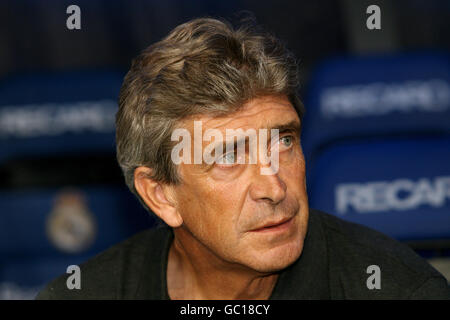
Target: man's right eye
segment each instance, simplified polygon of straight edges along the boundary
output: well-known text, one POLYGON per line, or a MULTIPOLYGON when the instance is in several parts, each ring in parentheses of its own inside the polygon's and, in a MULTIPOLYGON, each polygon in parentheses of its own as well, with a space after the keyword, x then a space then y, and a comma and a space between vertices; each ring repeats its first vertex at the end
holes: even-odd
POLYGON ((230 152, 226 154, 225 154, 218 159, 217 163, 220 164, 230 165, 235 163, 236 162, 236 158, 234 152, 230 152))

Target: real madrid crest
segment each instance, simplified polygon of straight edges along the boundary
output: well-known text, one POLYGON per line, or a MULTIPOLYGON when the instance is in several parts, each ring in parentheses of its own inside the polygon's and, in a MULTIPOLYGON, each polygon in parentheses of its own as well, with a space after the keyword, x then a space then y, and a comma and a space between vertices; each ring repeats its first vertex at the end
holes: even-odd
POLYGON ((94 243, 96 232, 96 224, 93 215, 89 210, 84 197, 81 191, 73 190, 63 190, 56 196, 53 208, 48 216, 46 228, 47 234, 52 243, 59 249, 68 253, 79 253, 88 249, 94 243))

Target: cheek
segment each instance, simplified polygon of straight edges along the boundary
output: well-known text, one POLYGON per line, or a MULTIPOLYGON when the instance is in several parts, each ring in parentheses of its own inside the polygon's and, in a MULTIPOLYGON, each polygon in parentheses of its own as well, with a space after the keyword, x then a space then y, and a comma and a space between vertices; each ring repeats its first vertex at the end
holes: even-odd
POLYGON ((222 257, 226 259, 234 259, 238 251, 239 245, 239 235, 238 224, 240 212, 238 200, 233 197, 233 193, 237 193, 236 186, 232 191, 224 185, 224 187, 216 188, 212 187, 207 189, 202 188, 202 192, 197 192, 185 202, 186 206, 183 217, 184 221, 184 226, 198 239, 205 245, 222 257))
POLYGON ((180 211, 186 227, 199 237, 205 239, 217 239, 214 241, 222 241, 226 238, 233 235, 235 223, 239 212, 238 208, 239 200, 235 198, 235 194, 239 194, 236 189, 236 185, 232 185, 227 183, 213 183, 207 179, 202 179, 202 183, 198 185, 188 184, 184 189, 179 202, 180 211))
POLYGON ((280 161, 280 168, 279 172, 280 176, 286 184, 291 191, 298 191, 305 192, 305 181, 306 177, 305 173, 306 171, 304 158, 300 148, 290 157, 288 157, 280 161))
POLYGON ((231 184, 221 182, 210 189, 208 193, 206 193, 204 200, 205 212, 208 216, 208 220, 211 228, 216 230, 218 234, 222 234, 222 237, 230 236, 234 233, 236 224, 239 218, 241 200, 240 195, 244 194, 239 188, 239 184, 235 179, 235 183, 231 184))

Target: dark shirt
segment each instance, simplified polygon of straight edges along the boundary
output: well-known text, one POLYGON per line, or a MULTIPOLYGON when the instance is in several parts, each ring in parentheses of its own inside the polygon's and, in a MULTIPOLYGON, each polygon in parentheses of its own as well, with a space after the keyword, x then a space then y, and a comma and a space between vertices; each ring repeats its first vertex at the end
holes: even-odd
MULTIPOLYGON (((300 258, 287 268, 281 271, 270 299, 450 299, 450 292, 446 279, 413 251, 408 247, 380 233, 359 225, 347 222, 333 216, 311 209, 309 217, 308 230, 300 258), (369 289, 366 282, 373 272, 368 273, 366 268, 374 264, 380 268, 380 288, 369 289)), ((66 280, 70 275, 66 274, 59 277, 38 294, 37 299, 169 299, 166 277, 168 254, 173 237, 172 229, 166 226, 144 231, 108 249, 81 265, 81 289, 67 289, 66 280)))

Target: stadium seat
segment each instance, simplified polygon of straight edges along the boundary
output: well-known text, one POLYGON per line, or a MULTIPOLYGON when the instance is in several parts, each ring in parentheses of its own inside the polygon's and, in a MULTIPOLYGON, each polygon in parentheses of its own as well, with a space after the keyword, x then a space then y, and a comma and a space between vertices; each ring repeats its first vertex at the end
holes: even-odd
POLYGON ((125 187, 99 187, 94 187, 0 192, 1 221, 0 226, 0 298, 32 298, 43 285, 64 272, 69 265, 77 265, 105 249, 144 228, 151 226, 154 222, 125 187))
POLYGON ((310 205, 354 222, 369 226, 401 240, 410 241, 423 241, 435 239, 450 239, 450 195, 449 191, 450 163, 450 60, 447 54, 429 52, 397 55, 349 57, 333 59, 322 64, 312 76, 305 103, 307 110, 303 125, 302 145, 307 163, 307 180, 310 205))
POLYGON ((72 72, 48 74, 35 74, 9 77, 0 82, 0 161, 20 156, 36 156, 40 157, 46 154, 75 154, 91 150, 100 151, 114 151, 114 119, 117 108, 117 98, 123 75, 118 72, 72 72))
POLYGON ((351 142, 336 144, 323 151, 317 159, 311 176, 310 193, 310 202, 312 206, 334 214, 352 222, 366 225, 402 241, 441 240, 450 238, 450 138, 425 138, 421 139, 391 139, 357 143, 351 142))
POLYGON ((156 222, 145 210, 126 187, 115 157, 115 131, 114 120, 117 109, 117 98, 123 76, 121 72, 103 71, 79 71, 73 72, 24 75, 11 77, 0 82, 0 268, 0 299, 32 299, 43 285, 64 272, 69 265, 78 264, 116 243, 143 229, 154 226, 156 222))
POLYGON ((447 54, 429 53, 427 54, 417 54, 386 56, 337 58, 323 63, 314 74, 309 84, 306 99, 307 112, 304 121, 303 146, 306 157, 311 157, 322 148, 337 141, 358 138, 388 136, 435 135, 450 134, 450 60, 447 54))

